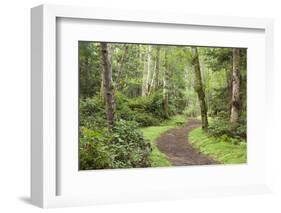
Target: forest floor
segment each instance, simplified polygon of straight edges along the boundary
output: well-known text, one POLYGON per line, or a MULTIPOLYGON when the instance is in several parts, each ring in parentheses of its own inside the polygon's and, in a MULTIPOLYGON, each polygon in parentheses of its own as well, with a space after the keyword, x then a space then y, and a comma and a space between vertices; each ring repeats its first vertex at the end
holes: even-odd
POLYGON ((169 130, 164 133, 156 140, 156 144, 160 152, 164 153, 173 166, 199 165, 220 164, 218 162, 205 155, 201 153, 196 149, 192 147, 192 145, 188 142, 188 138, 187 136, 191 130, 200 127, 201 123, 199 120, 194 119, 190 119, 186 125, 177 127, 169 130))

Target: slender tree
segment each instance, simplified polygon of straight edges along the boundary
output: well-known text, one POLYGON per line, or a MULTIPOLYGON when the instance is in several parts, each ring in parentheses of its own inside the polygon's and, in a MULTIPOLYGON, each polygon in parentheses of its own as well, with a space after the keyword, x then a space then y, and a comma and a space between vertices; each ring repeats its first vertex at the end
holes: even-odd
POLYGON ((143 77, 142 92, 142 96, 144 96, 148 95, 150 89, 151 71, 150 67, 151 65, 151 45, 147 45, 146 48, 146 52, 144 56, 143 55, 144 62, 143 77))
POLYGON ((121 80, 123 76, 124 68, 125 63, 127 59, 129 47, 129 44, 125 44, 123 47, 123 52, 121 57, 119 63, 117 71, 116 87, 117 91, 120 87, 121 85, 121 80))
POLYGON ((197 93, 200 105, 201 112, 202 128, 207 130, 208 126, 207 109, 207 105, 206 105, 204 88, 203 87, 201 74, 199 58, 198 53, 198 51, 196 47, 192 47, 192 66, 194 71, 195 77, 194 88, 197 93))
POLYGON ((154 92, 154 88, 155 84, 154 86, 155 82, 154 84, 155 78, 155 74, 156 66, 156 62, 154 67, 153 65, 152 73, 151 76, 152 74, 151 80, 149 84, 150 85, 149 88, 148 95, 149 95, 154 92))
POLYGON ((103 85, 104 97, 106 102, 106 106, 107 118, 109 129, 113 128, 115 117, 115 109, 114 90, 112 80, 112 69, 111 58, 110 49, 108 44, 102 41, 101 46, 102 61, 103 69, 103 85))
POLYGON ((153 58, 153 64, 154 62, 153 68, 151 74, 152 78, 151 76, 150 86, 149 88, 148 95, 149 95, 156 91, 159 87, 160 81, 159 83, 160 67, 160 46, 156 46, 156 48, 151 49, 154 50, 155 54, 154 54, 152 50, 152 54, 156 56, 154 57, 153 58))
POLYGON ((142 55, 141 53, 141 58, 143 61, 143 72, 142 87, 142 96, 146 96, 146 92, 147 80, 148 70, 147 61, 147 57, 145 57, 145 53, 143 53, 142 55))
POLYGON ((168 62, 167 47, 164 52, 164 65, 163 82, 163 105, 165 116, 167 119, 169 116, 169 79, 169 71, 168 62))
POLYGON ((226 90, 227 88, 226 94, 227 92, 226 99, 227 107, 228 117, 231 113, 232 103, 232 80, 233 64, 233 56, 231 56, 229 64, 231 65, 227 68, 227 86, 226 90))
POLYGON ((151 45, 148 45, 147 48, 147 72, 146 87, 146 96, 149 93, 151 85, 150 86, 151 80, 151 45))
POLYGON ((230 121, 231 123, 235 123, 237 122, 239 118, 240 100, 240 49, 238 48, 233 48, 233 62, 232 81, 232 91, 231 110, 230 121))
POLYGON ((155 71, 154 84, 154 88, 157 89, 158 89, 159 85, 159 81, 160 67, 160 46, 157 46, 156 49, 156 60, 155 71))

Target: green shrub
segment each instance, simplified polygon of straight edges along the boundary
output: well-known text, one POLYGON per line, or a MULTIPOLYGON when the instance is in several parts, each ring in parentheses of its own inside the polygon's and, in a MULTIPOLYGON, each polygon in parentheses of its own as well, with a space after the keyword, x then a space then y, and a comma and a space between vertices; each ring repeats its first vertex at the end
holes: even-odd
POLYGON ((170 112, 171 115, 182 114, 186 107, 188 102, 186 101, 189 99, 184 92, 180 91, 173 91, 177 93, 173 95, 170 95, 169 103, 170 107, 171 107, 170 112))
MULTIPOLYGON (((128 98, 124 95, 116 91, 115 97, 116 105, 116 114, 117 120, 135 121, 142 127, 159 125, 158 124, 162 121, 165 116, 163 109, 163 100, 162 93, 158 92, 154 94, 149 96, 139 97, 131 99, 128 98)), ((98 95, 91 98, 84 99, 80 99, 80 125, 93 130, 97 130, 106 127, 106 108, 104 100, 98 95)), ((174 115, 178 113, 177 109, 174 105, 170 104, 169 109, 169 115, 174 115)))
POLYGON ((153 99, 150 97, 142 97, 131 100, 127 99, 123 94, 117 93, 116 97, 117 107, 116 114, 117 112, 117 117, 120 121, 120 119, 128 121, 133 121, 137 122, 140 126, 144 127, 159 124, 159 119, 155 118, 153 114, 148 111, 152 111, 153 99))
POLYGON ((148 96, 133 98, 135 99, 130 99, 128 103, 128 107, 134 112, 149 113, 154 116, 158 118, 162 118, 166 116, 165 115, 163 108, 163 98, 161 93, 159 92, 157 92, 152 95, 148 96))
POLYGON ((188 108, 187 106, 185 110, 184 108, 183 114, 187 117, 196 117, 200 114, 199 110, 197 106, 188 106, 188 108))
POLYGON ((80 125, 86 127, 90 129, 96 130, 101 128, 106 127, 106 119, 105 104, 101 97, 97 96, 91 98, 84 99, 80 99, 79 113, 80 117, 79 119, 80 125))
POLYGON ((112 157, 112 153, 110 147, 108 143, 110 139, 105 132, 97 131, 90 130, 86 128, 81 128, 80 132, 80 136, 79 159, 79 164, 80 170, 103 169, 108 168, 112 168, 114 165, 114 160, 112 157))
POLYGON ((154 126, 159 125, 160 123, 160 119, 155 118, 152 114, 146 113, 142 113, 139 112, 135 113, 133 117, 134 121, 138 123, 141 127, 154 126))
POLYGON ((169 110, 168 111, 169 117, 176 115, 180 113, 175 105, 171 104, 169 104, 169 110))
POLYGON ((141 131, 137 129, 137 123, 121 120, 116 123, 113 132, 111 142, 112 147, 114 150, 114 159, 118 164, 118 168, 123 168, 150 167, 150 162, 149 157, 152 150, 149 141, 145 140, 143 135, 141 131))
POLYGON ((235 144, 237 140, 242 139, 246 139, 247 134, 246 133, 246 125, 245 121, 241 121, 236 124, 233 124, 228 121, 229 120, 221 119, 214 119, 209 125, 208 129, 208 133, 213 136, 218 137, 228 137, 233 138, 231 142, 235 144))
POLYGON ((226 86, 225 88, 214 88, 209 97, 211 101, 209 102, 208 111, 210 116, 213 116, 227 119, 229 116, 229 109, 230 105, 228 95, 229 97, 229 90, 226 86))
POLYGON ((79 164, 81 170, 102 169, 127 168, 132 168, 149 167, 151 163, 149 157, 152 150, 149 142, 144 139, 143 135, 137 128, 137 123, 120 120, 115 125, 112 131, 110 133, 107 129, 96 131, 85 128, 81 128, 80 133, 80 159, 79 164))
POLYGON ((133 121, 134 119, 134 113, 135 115, 134 111, 131 110, 126 103, 122 103, 122 104, 117 105, 116 114, 118 119, 126 120, 129 121, 133 121))
POLYGON ((103 99, 99 96, 95 96, 92 98, 80 99, 80 113, 84 115, 90 116, 94 114, 100 113, 105 111, 105 104, 103 99))

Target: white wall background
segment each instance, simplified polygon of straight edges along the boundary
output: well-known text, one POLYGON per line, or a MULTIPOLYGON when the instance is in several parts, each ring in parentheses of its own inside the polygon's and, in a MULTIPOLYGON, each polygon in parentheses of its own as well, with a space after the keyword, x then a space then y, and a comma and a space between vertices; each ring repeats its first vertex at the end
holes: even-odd
POLYGON ((0 95, 1 99, 0 110, 0 133, 1 137, 0 144, 0 212, 37 212, 41 210, 29 204, 30 152, 30 69, 30 8, 43 3, 68 4, 75 5, 105 7, 128 9, 150 10, 155 11, 182 12, 196 14, 208 14, 238 16, 263 17, 275 18, 275 83, 275 89, 274 93, 275 103, 274 121, 277 129, 272 142, 272 168, 274 172, 274 194, 270 195, 250 196, 203 199, 197 199, 178 201, 114 205, 104 206, 84 207, 68 209, 54 209, 46 211, 59 212, 65 211, 72 212, 82 211, 87 212, 168 212, 230 212, 280 212, 281 188, 281 153, 281 138, 280 134, 281 124, 277 122, 281 117, 281 102, 281 30, 281 17, 279 1, 269 0, 252 1, 248 0, 234 0, 230 1, 222 0, 171 0, 167 1, 137 0, 82 0, 78 1, 70 0, 43 1, 33 0, 10 0, 1 2, 0 13, 0 65, 0 95))

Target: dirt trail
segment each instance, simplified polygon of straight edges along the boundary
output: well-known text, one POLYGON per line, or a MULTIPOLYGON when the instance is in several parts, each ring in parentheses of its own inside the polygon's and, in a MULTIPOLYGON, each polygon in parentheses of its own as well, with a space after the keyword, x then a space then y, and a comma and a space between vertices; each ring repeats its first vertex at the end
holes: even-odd
POLYGON ((193 119, 188 122, 186 126, 178 127, 170 130, 161 135, 157 140, 156 143, 160 151, 166 155, 168 159, 172 164, 174 166, 197 165, 219 164, 217 162, 193 148, 188 141, 187 135, 189 131, 200 126, 201 126, 201 122, 197 120, 193 119))

